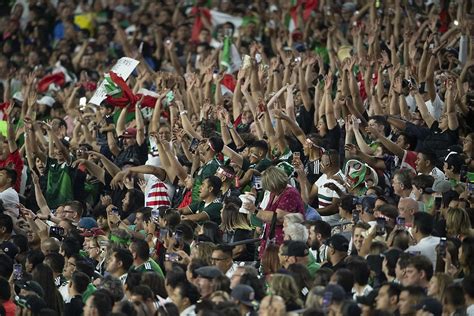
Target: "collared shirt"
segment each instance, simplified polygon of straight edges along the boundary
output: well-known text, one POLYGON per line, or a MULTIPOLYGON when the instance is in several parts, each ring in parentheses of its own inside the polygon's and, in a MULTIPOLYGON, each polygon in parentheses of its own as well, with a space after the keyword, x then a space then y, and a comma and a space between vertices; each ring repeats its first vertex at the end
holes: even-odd
POLYGON ((128 275, 128 273, 126 273, 122 275, 119 277, 120 282, 121 280, 122 285, 124 285, 127 279, 128 275))
POLYGON ((235 262, 234 262, 231 267, 227 270, 226 275, 230 280, 238 267, 238 264, 235 262))
POLYGON ((432 262, 434 270, 436 267, 436 262, 437 258, 436 247, 439 243, 441 238, 432 236, 428 236, 423 238, 415 245, 411 246, 404 251, 406 252, 419 251, 421 255, 426 256, 432 262))
POLYGON ((194 316, 196 315, 195 308, 196 306, 194 305, 192 305, 188 307, 180 313, 180 316, 194 316))

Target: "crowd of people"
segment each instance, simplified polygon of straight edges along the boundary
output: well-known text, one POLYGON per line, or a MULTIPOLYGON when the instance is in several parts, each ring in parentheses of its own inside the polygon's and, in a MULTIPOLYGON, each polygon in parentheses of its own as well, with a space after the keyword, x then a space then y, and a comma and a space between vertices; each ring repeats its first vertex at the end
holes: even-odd
POLYGON ((0 97, 0 315, 68 316, 219 315, 363 315, 474 316, 474 2, 467 0, 270 0, 266 1, 192 0, 19 0, 0 2, 0 97))

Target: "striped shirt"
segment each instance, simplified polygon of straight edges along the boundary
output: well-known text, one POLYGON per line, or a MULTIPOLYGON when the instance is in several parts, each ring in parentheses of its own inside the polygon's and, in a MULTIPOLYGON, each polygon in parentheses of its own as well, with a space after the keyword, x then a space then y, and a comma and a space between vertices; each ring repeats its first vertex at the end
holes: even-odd
MULTIPOLYGON (((326 187, 325 188, 325 184, 330 183, 334 183, 338 187, 345 193, 345 189, 340 183, 333 179, 328 177, 326 174, 322 174, 320 178, 316 181, 314 185, 317 186, 318 192, 318 208, 324 208, 331 205, 333 202, 333 198, 339 198, 339 195, 334 191, 326 187)), ((327 216, 322 216, 322 219, 332 225, 338 222, 340 218, 338 214, 327 216)), ((335 176, 342 174, 340 170, 335 176)))

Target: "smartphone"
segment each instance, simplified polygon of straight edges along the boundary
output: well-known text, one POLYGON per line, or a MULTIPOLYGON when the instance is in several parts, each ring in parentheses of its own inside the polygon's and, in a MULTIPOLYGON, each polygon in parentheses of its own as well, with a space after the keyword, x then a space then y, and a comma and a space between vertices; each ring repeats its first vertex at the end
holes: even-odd
POLYGON ((51 226, 49 230, 49 235, 50 237, 54 237, 60 240, 62 240, 65 232, 63 227, 57 226, 51 226))
POLYGON ((99 242, 99 246, 102 247, 107 247, 109 245, 109 241, 107 240, 100 240, 99 242))
POLYGON ((180 260, 180 256, 176 253, 166 253, 165 256, 165 261, 176 262, 178 262, 180 260))
POLYGON ((112 209, 112 213, 118 216, 119 216, 119 211, 118 207, 113 207, 112 209))
POLYGON ((440 195, 439 197, 435 197, 435 203, 434 201, 435 207, 436 210, 440 210, 442 206, 442 198, 440 195))
POLYGON ((193 138, 190 144, 189 149, 190 152, 195 153, 197 149, 199 144, 199 140, 195 138, 193 138))
POLYGON ((174 237, 176 241, 176 245, 179 246, 181 244, 182 240, 182 231, 178 230, 174 233, 174 237))
POLYGON ((86 97, 81 97, 79 100, 79 106, 81 107, 85 107, 87 102, 87 101, 86 97))
POLYGON ((397 221, 397 225, 401 228, 404 228, 405 226, 405 218, 403 217, 398 216, 396 220, 397 221))
POLYGON ((385 224, 386 226, 386 222, 385 218, 381 217, 380 217, 376 219, 376 235, 381 236, 382 236, 386 233, 386 229, 385 224))
POLYGON ((325 292, 323 296, 322 304, 322 308, 324 313, 327 314, 329 310, 329 306, 331 305, 332 301, 333 293, 331 292, 325 292))
POLYGON ((262 180, 260 176, 254 176, 253 179, 253 186, 254 186, 256 190, 261 190, 262 188, 262 180))
POLYGON ((151 218, 153 221, 157 221, 159 217, 159 210, 155 209, 152 209, 151 214, 151 218))
POLYGON ((168 235, 169 231, 167 228, 160 228, 159 235, 159 240, 162 242, 164 242, 166 236, 168 235))
POLYGON ((23 275, 22 265, 20 264, 14 264, 13 267, 13 279, 17 281, 22 279, 23 275))
POLYGON ((446 255, 447 245, 447 238, 445 237, 441 237, 440 240, 438 247, 438 252, 439 256, 443 257, 443 259, 446 255))
POLYGON ((360 211, 356 209, 354 209, 352 213, 352 219, 353 223, 358 223, 359 221, 359 219, 360 211))

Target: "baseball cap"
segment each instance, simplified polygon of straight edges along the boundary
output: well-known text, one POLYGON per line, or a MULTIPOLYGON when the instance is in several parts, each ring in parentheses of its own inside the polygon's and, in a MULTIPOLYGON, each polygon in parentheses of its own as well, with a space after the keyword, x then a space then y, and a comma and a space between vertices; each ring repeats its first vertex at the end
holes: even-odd
POLYGON ((136 128, 127 128, 120 137, 125 138, 135 138, 137 134, 137 132, 136 128))
POLYGON ((305 242, 299 241, 288 241, 282 249, 282 255, 287 256, 304 257, 308 255, 309 253, 308 247, 305 242))
POLYGON ((50 107, 52 107, 55 102, 55 99, 49 96, 44 96, 36 102, 39 104, 46 105, 50 107))
POLYGON ((23 95, 21 91, 18 91, 14 93, 12 97, 14 99, 20 102, 23 102, 24 100, 24 99, 23 95))
POLYGON ((441 193, 445 193, 451 190, 452 187, 450 182, 448 180, 438 179, 436 180, 435 180, 432 186, 433 193, 434 192, 441 193))
POLYGON ((0 244, 0 251, 4 253, 10 257, 13 260, 18 253, 18 247, 13 243, 9 241, 5 241, 0 244))
POLYGON ((441 303, 437 300, 433 298, 429 297, 428 297, 424 299, 420 302, 421 303, 416 305, 416 309, 419 310, 423 310, 430 313, 434 316, 440 316, 442 315, 443 307, 441 303))
POLYGON ((38 282, 30 280, 29 281, 21 280, 20 281, 16 281, 15 284, 17 286, 21 289, 26 289, 24 290, 35 292, 38 296, 43 297, 44 295, 44 291, 42 287, 38 282))
POLYGON ((31 310, 33 314, 37 314, 38 313, 43 309, 47 307, 47 306, 44 300, 40 297, 36 295, 29 295, 27 296, 16 296, 15 299, 15 304, 18 306, 31 310))
POLYGON ((221 276, 223 276, 223 274, 217 267, 213 266, 205 266, 195 270, 196 275, 199 277, 205 278, 208 279, 212 279, 221 276))
POLYGON ((239 284, 234 287, 234 288, 231 293, 231 297, 243 304, 249 306, 254 306, 256 302, 255 301, 255 292, 252 287, 248 286, 250 285, 239 284))
POLYGON ((340 285, 334 284, 328 284, 325 289, 323 297, 330 293, 330 295, 334 301, 339 302, 343 301, 346 297, 346 294, 344 290, 340 285))
POLYGON ((91 217, 84 217, 82 218, 81 218, 78 224, 78 228, 88 229, 89 230, 93 228, 97 227, 97 223, 95 219, 91 217))
POLYGON ((336 234, 332 236, 326 241, 326 243, 327 245, 333 247, 335 250, 345 252, 348 252, 349 242, 346 237, 345 237, 341 234, 336 234))

